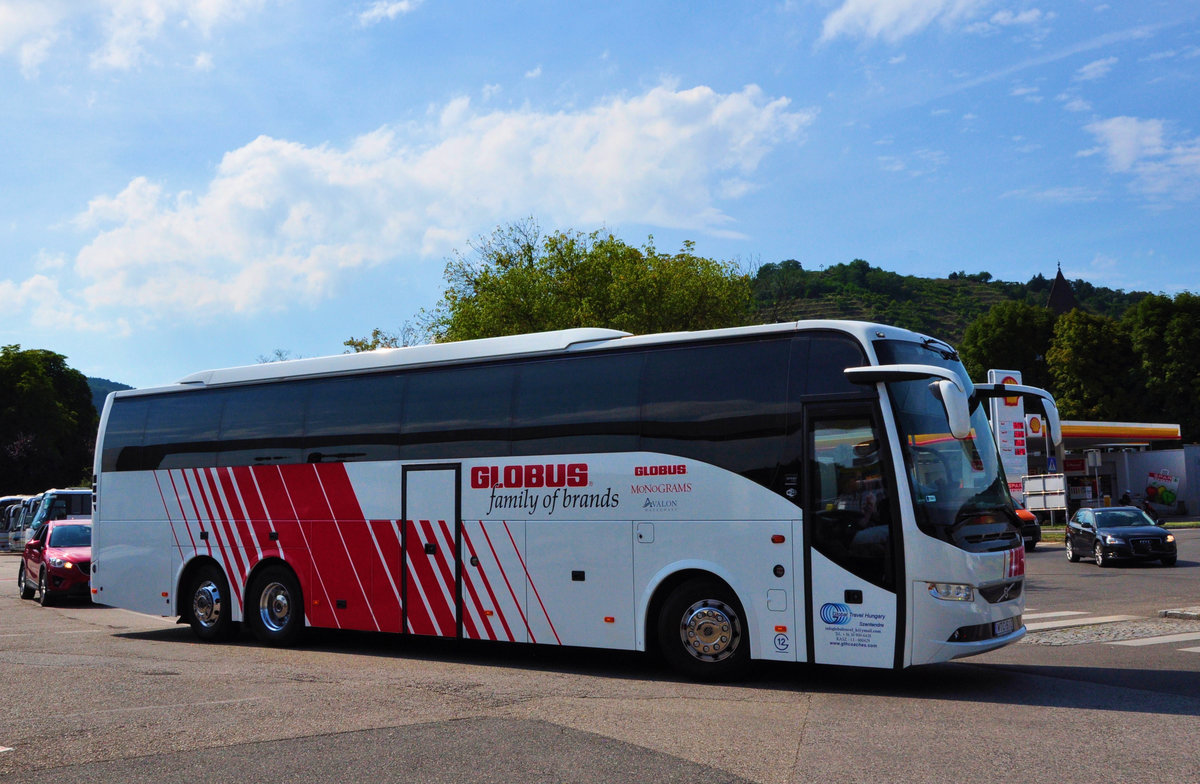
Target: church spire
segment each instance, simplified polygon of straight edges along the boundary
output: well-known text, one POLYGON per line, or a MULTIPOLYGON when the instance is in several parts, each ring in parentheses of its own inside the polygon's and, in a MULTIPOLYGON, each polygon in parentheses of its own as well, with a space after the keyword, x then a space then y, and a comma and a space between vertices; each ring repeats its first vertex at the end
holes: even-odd
POLYGON ((1056 276, 1051 286, 1048 299, 1047 306, 1057 315, 1061 315, 1079 307, 1079 304, 1074 294, 1070 284, 1062 273, 1061 263, 1059 261, 1056 276))

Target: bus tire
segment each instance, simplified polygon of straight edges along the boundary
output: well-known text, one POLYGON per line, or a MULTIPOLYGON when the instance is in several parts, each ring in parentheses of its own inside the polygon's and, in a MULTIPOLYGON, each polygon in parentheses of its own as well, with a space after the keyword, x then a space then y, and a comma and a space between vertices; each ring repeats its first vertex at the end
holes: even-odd
POLYGON ((264 644, 281 647, 293 644, 304 628, 304 602, 299 584, 291 569, 281 565, 273 565, 265 568, 254 577, 247 591, 246 604, 246 620, 256 638, 264 644))
POLYGON ((682 583, 671 592, 664 603, 658 621, 658 640, 660 651, 669 665, 693 679, 704 681, 729 680, 744 674, 750 659, 750 647, 743 611, 734 593, 721 582, 710 578, 692 578, 682 583))
POLYGON ((202 640, 211 642, 224 640, 230 638, 235 630, 232 619, 233 603, 227 579, 222 571, 217 565, 210 563, 197 568, 188 584, 188 621, 195 635, 202 640))

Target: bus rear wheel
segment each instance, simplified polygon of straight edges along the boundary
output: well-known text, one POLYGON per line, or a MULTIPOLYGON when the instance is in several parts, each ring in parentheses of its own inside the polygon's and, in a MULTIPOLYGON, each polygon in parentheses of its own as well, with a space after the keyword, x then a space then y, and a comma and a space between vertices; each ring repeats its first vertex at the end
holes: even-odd
POLYGON ((694 679, 707 681, 732 679, 744 674, 749 662, 750 653, 741 606, 732 592, 720 581, 704 578, 693 578, 677 586, 664 602, 658 624, 658 640, 660 649, 668 664, 694 679))
POLYGON ((188 594, 189 598, 188 621, 197 638, 207 641, 221 641, 231 637, 235 629, 231 616, 233 610, 228 582, 220 568, 211 563, 200 567, 194 574, 189 584, 188 594))
POLYGON ((304 607, 300 586, 293 572, 285 566, 273 565, 262 570, 250 584, 246 599, 246 620, 256 638, 261 642, 274 646, 287 646, 294 642, 304 627, 304 607))

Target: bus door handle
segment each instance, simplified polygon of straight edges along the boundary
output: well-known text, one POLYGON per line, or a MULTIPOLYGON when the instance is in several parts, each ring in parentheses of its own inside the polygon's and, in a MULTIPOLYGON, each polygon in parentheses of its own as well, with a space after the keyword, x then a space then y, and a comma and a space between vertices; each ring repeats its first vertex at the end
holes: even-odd
POLYGON ((844 593, 844 603, 849 604, 863 604, 863 591, 856 589, 847 589, 844 593))
POLYGON ((429 542, 424 544, 424 553, 431 555, 436 554, 437 550, 437 546, 434 542, 429 542))

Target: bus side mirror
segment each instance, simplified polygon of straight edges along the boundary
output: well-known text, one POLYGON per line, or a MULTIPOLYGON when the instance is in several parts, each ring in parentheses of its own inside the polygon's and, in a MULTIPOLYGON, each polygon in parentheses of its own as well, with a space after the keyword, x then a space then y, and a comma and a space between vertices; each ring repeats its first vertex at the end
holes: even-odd
POLYGON ((1062 445, 1063 437, 1061 422, 1058 410, 1053 399, 1047 396, 1041 399, 1044 409, 1048 431, 1051 441, 1056 448, 1062 445))
POLYGON ((966 440, 970 435, 971 429, 969 401, 966 395, 956 383, 944 379, 930 383, 931 392, 942 401, 951 434, 956 440, 966 440))

